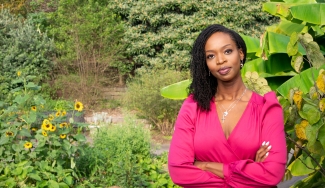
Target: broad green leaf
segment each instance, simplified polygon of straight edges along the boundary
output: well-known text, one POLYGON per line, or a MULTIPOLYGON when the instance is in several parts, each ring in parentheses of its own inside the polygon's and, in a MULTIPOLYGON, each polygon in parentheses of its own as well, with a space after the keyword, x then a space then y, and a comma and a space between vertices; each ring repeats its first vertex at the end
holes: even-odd
MULTIPOLYGON (((269 53, 271 54, 278 53, 287 53, 287 46, 290 40, 290 37, 280 34, 272 32, 268 32, 269 49, 269 53)), ((298 52, 299 52, 304 55, 306 54, 305 50, 304 49, 301 45, 302 44, 298 44, 298 52)))
POLYGON ((60 188, 59 184, 57 184, 59 183, 53 180, 49 180, 48 183, 48 187, 51 188, 60 188))
POLYGON ((297 33, 295 32, 294 31, 291 35, 290 40, 287 46, 287 52, 289 56, 293 56, 297 54, 298 50, 298 38, 299 40, 297 33))
POLYGON ((72 185, 73 183, 73 178, 70 176, 68 176, 64 178, 64 182, 68 184, 68 185, 72 185))
POLYGON ((0 145, 3 145, 8 143, 9 141, 9 137, 7 137, 3 134, 0 139, 0 145))
POLYGON ((29 176, 29 177, 35 180, 40 181, 42 180, 40 176, 39 175, 34 173, 31 173, 27 175, 29 176))
POLYGON ((290 9, 292 16, 295 18, 306 22, 315 24, 320 25, 325 25, 325 4, 323 3, 316 3, 312 4, 308 4, 293 6, 290 9))
POLYGON ((323 126, 319 129, 318 135, 318 139, 322 145, 324 150, 325 150, 325 125, 321 125, 323 126))
MULTIPOLYGON (((277 90, 283 97, 287 98, 287 96, 289 93, 290 89, 297 87, 298 88, 304 93, 308 93, 310 89, 314 84, 313 76, 314 74, 314 79, 316 80, 319 73, 319 72, 320 71, 315 68, 310 68, 306 70, 301 72, 300 74, 293 77, 288 80, 278 87, 277 90)), ((320 67, 325 69, 325 65, 324 65, 320 67)))
POLYGON ((22 128, 18 133, 18 135, 27 137, 31 137, 30 131, 25 128, 22 128))
POLYGON ((286 35, 289 36, 294 32, 299 33, 304 29, 305 25, 296 23, 286 20, 281 20, 281 21, 277 27, 277 31, 286 35))
POLYGON ((60 182, 59 185, 60 188, 69 188, 69 187, 66 183, 60 182))
POLYGON ((251 54, 252 53, 254 54, 258 51, 259 47, 259 39, 252 37, 241 34, 241 36, 245 42, 247 49, 247 54, 251 54))
POLYGON ((295 161, 290 164, 287 168, 289 170, 290 170, 293 176, 301 176, 309 174, 313 172, 315 171, 310 169, 309 168, 314 168, 313 164, 312 163, 310 158, 309 157, 305 158, 304 159, 303 155, 300 155, 299 158, 295 159, 295 161), (308 165, 308 169, 305 165, 305 164, 308 165), (301 161, 301 160, 305 162, 304 163, 302 162, 301 161))
POLYGON ((165 87, 161 89, 161 95, 166 98, 180 100, 184 99, 188 97, 188 88, 191 82, 190 80, 186 80, 179 82, 165 87))
POLYGON ((309 104, 304 104, 302 108, 303 109, 298 112, 300 116, 308 121, 310 125, 312 125, 319 121, 320 117, 320 112, 317 107, 314 106, 309 104))
POLYGON ((16 183, 14 178, 10 178, 5 181, 5 185, 8 187, 15 187, 17 183, 16 183))
POLYGON ((34 82, 30 82, 24 87, 34 90, 38 90, 42 87, 40 86, 39 86, 33 83, 34 82))
POLYGON ((29 162, 27 161, 23 161, 19 163, 16 165, 20 167, 23 166, 29 162))
POLYGON ((82 134, 78 134, 73 136, 77 141, 82 142, 86 141, 86 139, 84 135, 82 134))
POLYGON ((17 79, 12 81, 12 85, 13 84, 23 83, 23 79, 19 78, 17 79))
POLYGON ((29 95, 23 95, 25 96, 19 95, 15 97, 17 98, 14 99, 14 102, 18 103, 16 104, 21 104, 26 102, 26 101, 29 97, 29 95))
POLYGON ((16 176, 21 174, 23 172, 23 168, 22 167, 18 167, 14 169, 11 173, 11 174, 16 176))

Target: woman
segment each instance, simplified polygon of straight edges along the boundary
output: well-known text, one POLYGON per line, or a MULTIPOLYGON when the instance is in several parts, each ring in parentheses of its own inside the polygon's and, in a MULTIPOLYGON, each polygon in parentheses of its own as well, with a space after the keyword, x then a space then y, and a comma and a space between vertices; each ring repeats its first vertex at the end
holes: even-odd
POLYGON ((278 102, 274 92, 267 93, 263 97, 254 92, 247 89, 242 80, 240 70, 246 60, 246 45, 242 38, 236 32, 217 24, 208 27, 199 35, 193 46, 191 64, 191 73, 193 80, 190 86, 190 95, 184 102, 178 115, 168 157, 168 163, 170 175, 175 184, 185 187, 234 187, 238 188, 255 187, 275 187, 281 180, 285 172, 286 158, 286 147, 282 109, 278 102))

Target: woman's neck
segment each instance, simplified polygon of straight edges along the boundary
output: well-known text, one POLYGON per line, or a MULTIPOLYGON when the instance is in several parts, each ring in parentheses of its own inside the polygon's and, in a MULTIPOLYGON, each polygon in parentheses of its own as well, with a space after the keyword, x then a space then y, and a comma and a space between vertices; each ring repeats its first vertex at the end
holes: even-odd
POLYGON ((230 84, 232 83, 227 83, 229 84, 222 83, 218 83, 216 95, 215 96, 216 100, 225 100, 232 101, 237 99, 242 95, 246 88, 246 87, 242 81, 240 82, 230 84))

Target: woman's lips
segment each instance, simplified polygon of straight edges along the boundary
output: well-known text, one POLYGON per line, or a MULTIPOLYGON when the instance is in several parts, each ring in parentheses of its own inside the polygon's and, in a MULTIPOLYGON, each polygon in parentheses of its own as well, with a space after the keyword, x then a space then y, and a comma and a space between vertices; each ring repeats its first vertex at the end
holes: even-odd
POLYGON ((224 75, 228 74, 231 68, 229 67, 225 67, 227 68, 221 68, 218 72, 220 73, 218 74, 224 75))

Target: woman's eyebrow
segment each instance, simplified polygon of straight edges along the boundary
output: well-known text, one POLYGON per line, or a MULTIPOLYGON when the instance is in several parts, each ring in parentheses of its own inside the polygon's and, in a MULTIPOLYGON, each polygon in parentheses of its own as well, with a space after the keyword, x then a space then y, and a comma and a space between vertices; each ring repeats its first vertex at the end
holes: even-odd
MULTIPOLYGON (((232 44, 227 44, 221 47, 221 49, 222 49, 232 44)), ((214 50, 207 50, 204 52, 214 52, 214 50)))

